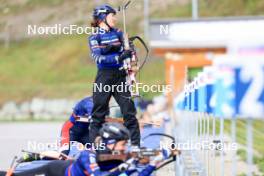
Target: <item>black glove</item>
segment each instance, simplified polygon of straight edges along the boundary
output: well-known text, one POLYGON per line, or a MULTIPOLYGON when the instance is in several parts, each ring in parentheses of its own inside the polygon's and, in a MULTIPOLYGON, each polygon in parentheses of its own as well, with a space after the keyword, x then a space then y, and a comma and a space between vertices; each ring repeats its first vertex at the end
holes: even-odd
POLYGON ((107 54, 120 51, 121 47, 120 43, 119 45, 106 45, 106 46, 103 50, 103 54, 107 54))
POLYGON ((130 50, 127 50, 123 51, 119 57, 119 62, 121 62, 126 59, 128 58, 132 58, 132 51, 130 50))

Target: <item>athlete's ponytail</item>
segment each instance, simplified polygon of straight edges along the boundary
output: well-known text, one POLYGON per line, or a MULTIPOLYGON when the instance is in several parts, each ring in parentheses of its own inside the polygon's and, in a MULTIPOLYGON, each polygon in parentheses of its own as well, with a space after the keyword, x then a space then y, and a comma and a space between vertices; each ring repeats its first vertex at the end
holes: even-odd
POLYGON ((91 27, 99 27, 99 24, 101 21, 97 19, 94 19, 91 23, 91 27))

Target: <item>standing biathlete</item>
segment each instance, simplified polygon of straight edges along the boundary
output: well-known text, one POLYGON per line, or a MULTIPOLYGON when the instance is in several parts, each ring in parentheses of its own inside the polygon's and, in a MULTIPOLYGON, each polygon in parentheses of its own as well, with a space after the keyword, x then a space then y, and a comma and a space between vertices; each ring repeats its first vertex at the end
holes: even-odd
POLYGON ((124 50, 124 46, 123 33, 121 30, 115 28, 116 18, 116 10, 108 5, 102 5, 95 8, 93 14, 93 20, 92 27, 97 27, 100 29, 100 33, 90 36, 89 40, 89 44, 92 56, 97 65, 98 69, 97 75, 95 81, 93 92, 93 98, 94 106, 92 110, 92 121, 90 125, 90 129, 89 133, 90 141, 93 142, 98 134, 98 132, 104 122, 110 98, 113 96, 120 107, 123 115, 124 120, 124 124, 129 130, 131 135, 130 137, 132 145, 139 146, 140 144, 140 133, 139 126, 138 122, 136 118, 136 111, 134 103, 131 98, 131 94, 127 86, 125 89, 126 81, 126 71, 121 69, 123 64, 123 59, 131 58, 132 54, 132 50, 124 50), (123 85, 123 90, 119 91, 114 85, 123 85), (105 89, 100 89, 100 85, 102 88, 106 87, 110 87, 112 89, 110 91, 105 89))
POLYGON ((69 120, 66 121, 63 126, 61 132, 60 152, 64 153, 64 154, 68 155, 70 150, 71 142, 78 142, 84 144, 82 145, 88 144, 89 146, 89 122, 88 118, 91 116, 93 106, 93 102, 92 97, 86 97, 77 103, 73 109, 72 115, 70 116, 69 120), (87 120, 87 122, 83 122, 79 121, 81 119, 79 118, 87 120))

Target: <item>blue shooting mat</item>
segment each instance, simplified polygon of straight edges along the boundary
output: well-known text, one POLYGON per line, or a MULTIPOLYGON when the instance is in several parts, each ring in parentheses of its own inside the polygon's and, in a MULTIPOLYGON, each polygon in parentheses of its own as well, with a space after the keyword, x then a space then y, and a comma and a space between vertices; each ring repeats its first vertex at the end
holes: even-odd
POLYGON ((50 162, 55 160, 39 160, 37 161, 27 162, 19 164, 16 168, 15 171, 15 173, 19 173, 22 172, 27 171, 29 170, 38 168, 48 164, 50 162))
POLYGON ((153 127, 152 125, 146 126, 144 127, 143 132, 142 134, 141 132, 142 145, 141 145, 142 147, 151 148, 159 148, 160 146, 160 142, 162 138, 162 136, 151 136, 147 138, 144 141, 143 139, 150 134, 155 133, 164 133, 165 131, 165 124, 164 124, 160 127, 153 127))

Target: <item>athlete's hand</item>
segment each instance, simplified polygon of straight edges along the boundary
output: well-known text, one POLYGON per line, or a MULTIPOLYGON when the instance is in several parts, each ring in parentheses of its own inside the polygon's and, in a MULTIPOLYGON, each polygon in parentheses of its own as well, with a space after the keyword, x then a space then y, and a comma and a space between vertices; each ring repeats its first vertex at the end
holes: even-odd
POLYGON ((121 62, 126 59, 131 58, 132 58, 132 51, 130 50, 126 50, 124 51, 123 51, 121 55, 120 55, 118 60, 120 61, 118 62, 121 62))
POLYGON ((106 54, 120 51, 121 47, 120 43, 119 45, 110 45, 110 44, 106 46, 104 52, 106 54))
POLYGON ((171 155, 171 151, 168 149, 162 149, 162 150, 159 155, 155 156, 150 162, 150 165, 155 166, 156 166, 161 162, 164 160, 168 159, 171 155))
POLYGON ((127 171, 125 170, 130 170, 131 168, 131 170, 135 168, 134 162, 135 162, 134 158, 132 158, 123 163, 118 166, 118 169, 122 172, 127 171))

